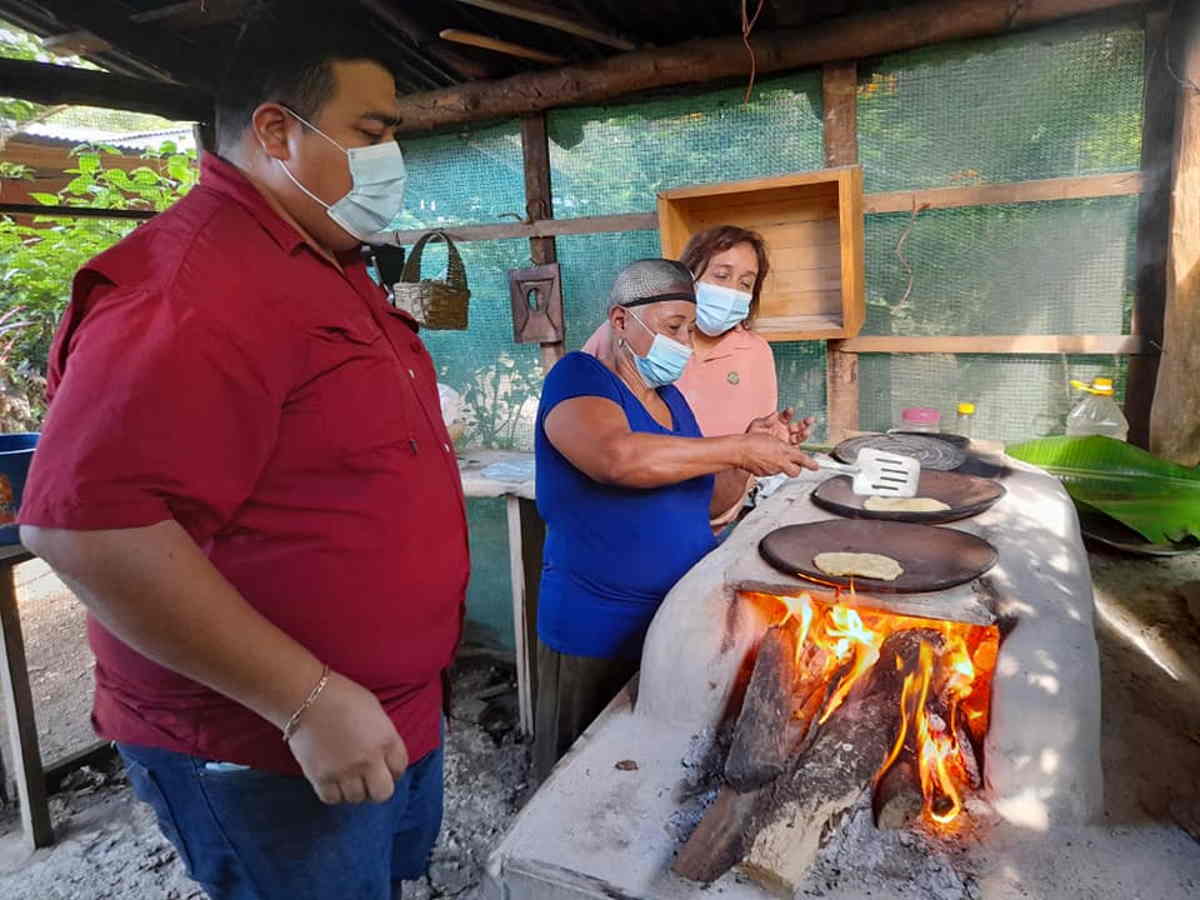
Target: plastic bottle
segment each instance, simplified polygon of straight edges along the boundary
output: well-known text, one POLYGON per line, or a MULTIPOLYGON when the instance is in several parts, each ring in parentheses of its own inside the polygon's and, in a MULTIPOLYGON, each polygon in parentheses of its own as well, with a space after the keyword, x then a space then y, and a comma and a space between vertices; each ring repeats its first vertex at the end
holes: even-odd
POLYGON ((1071 381, 1071 385, 1085 392, 1084 396, 1073 408, 1067 417, 1066 432, 1068 436, 1103 435, 1123 441, 1127 439, 1129 424, 1114 397, 1112 378, 1096 377, 1090 386, 1078 381, 1071 381))
POLYGON ((956 414, 956 424, 955 433, 963 437, 974 438, 975 415, 976 409, 974 404, 969 402, 962 402, 957 405, 956 414))

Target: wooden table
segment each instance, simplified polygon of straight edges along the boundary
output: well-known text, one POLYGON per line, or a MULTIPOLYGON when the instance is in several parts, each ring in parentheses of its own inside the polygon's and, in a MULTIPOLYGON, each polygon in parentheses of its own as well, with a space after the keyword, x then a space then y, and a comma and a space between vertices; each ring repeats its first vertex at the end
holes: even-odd
POLYGON ((469 498, 506 498, 507 518, 520 728, 525 735, 533 736, 536 686, 536 614, 545 527, 536 510, 534 479, 516 481, 485 477, 482 471, 497 463, 506 463, 532 468, 533 454, 513 451, 478 450, 461 452, 459 461, 464 493, 469 498))
POLYGON ((4 666, 0 670, 4 716, 8 727, 25 839, 35 847, 44 847, 53 843, 53 832, 50 820, 44 772, 40 753, 23 638, 19 619, 13 568, 16 564, 33 559, 33 555, 20 545, 0 546, 0 656, 4 666))

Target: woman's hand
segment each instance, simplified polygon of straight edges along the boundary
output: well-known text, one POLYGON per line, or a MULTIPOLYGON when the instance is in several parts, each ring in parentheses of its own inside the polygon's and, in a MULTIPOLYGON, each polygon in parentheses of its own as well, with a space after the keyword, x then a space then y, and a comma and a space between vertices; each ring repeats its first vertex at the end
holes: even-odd
POLYGON ((800 474, 802 469, 818 470, 818 465, 810 457, 788 442, 779 439, 768 433, 757 432, 745 434, 739 439, 742 443, 739 467, 757 476, 763 477, 783 473, 793 477, 800 474))
POLYGON ((794 409, 790 407, 752 420, 746 430, 746 434, 768 434, 797 447, 806 440, 815 421, 814 417, 806 417, 794 422, 794 409))

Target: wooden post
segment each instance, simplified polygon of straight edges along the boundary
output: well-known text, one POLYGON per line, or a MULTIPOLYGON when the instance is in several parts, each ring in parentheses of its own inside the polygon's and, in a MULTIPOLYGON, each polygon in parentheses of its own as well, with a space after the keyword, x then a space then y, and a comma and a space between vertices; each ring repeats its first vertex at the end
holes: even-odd
POLYGON ((545 528, 533 501, 510 494, 506 498, 516 666, 517 672, 519 717, 521 731, 530 737, 534 734, 537 677, 536 660, 537 635, 536 616, 545 528))
MULTIPOLYGON (((1138 202, 1135 302, 1130 332, 1162 346, 1166 294, 1166 273, 1173 150, 1178 85, 1171 76, 1167 63, 1170 36, 1167 11, 1161 10, 1148 13, 1145 24, 1145 102, 1143 126, 1141 168, 1144 180, 1144 191, 1138 202)), ((1157 353, 1130 358, 1124 411, 1130 425, 1129 442, 1145 449, 1149 448, 1151 414, 1159 365, 1157 353)))
POLYGON ((1170 44, 1169 71, 1175 81, 1173 91, 1178 100, 1167 273, 1163 348, 1150 424, 1151 452, 1188 467, 1200 464, 1200 204, 1196 203, 1200 193, 1200 9, 1194 3, 1177 3, 1167 31, 1179 40, 1170 44))
MULTIPOLYGON (((551 177, 545 114, 538 114, 522 119, 521 127, 527 222, 553 219, 551 177)), ((557 262, 555 237, 530 237, 531 259, 536 266, 557 262)), ((541 357, 543 369, 546 373, 565 353, 564 343, 541 343, 541 357)), ((564 321, 567 299, 564 294, 564 321)))
POLYGON ((25 841, 35 848, 49 846, 54 840, 48 805, 23 639, 18 612, 13 566, 32 557, 22 546, 0 547, 0 672, 4 718, 8 726, 15 779, 17 783, 25 841))
MULTIPOLYGON (((824 140, 826 166, 833 167, 858 164, 858 146, 856 114, 857 69, 855 63, 825 65, 822 72, 824 140)), ((827 344, 827 398, 828 442, 835 443, 842 441, 859 428, 858 355, 840 350, 841 342, 830 340, 827 344)))

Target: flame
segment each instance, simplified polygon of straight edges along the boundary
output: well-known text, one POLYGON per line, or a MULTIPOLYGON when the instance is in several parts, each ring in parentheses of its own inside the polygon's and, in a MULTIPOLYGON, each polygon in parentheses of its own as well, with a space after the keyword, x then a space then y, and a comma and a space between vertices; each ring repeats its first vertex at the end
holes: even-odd
POLYGON ((835 606, 830 609, 826 621, 824 639, 814 633, 814 641, 832 654, 838 660, 842 660, 853 651, 854 659, 850 672, 843 677, 836 691, 830 698, 818 721, 823 724, 842 703, 858 679, 873 667, 879 656, 879 649, 883 639, 881 634, 866 628, 858 612, 845 606, 835 606))
MULTIPOLYGON (((927 705, 928 693, 934 669, 933 649, 927 641, 921 641, 918 668, 920 682, 919 697, 914 713, 918 769, 926 814, 935 822, 945 825, 953 821, 962 810, 962 797, 950 772, 950 760, 960 760, 958 747, 951 730, 949 735, 942 731, 933 731, 927 705), (935 783, 938 793, 950 802, 949 809, 934 809, 935 783)), ((961 772, 962 766, 959 761, 958 767, 961 772)))
POLYGON ((777 624, 782 625, 796 618, 799 622, 799 626, 796 641, 795 659, 798 665, 800 660, 814 615, 811 597, 807 594, 803 594, 798 597, 781 597, 786 609, 785 617, 777 624))
POLYGON ((990 710, 990 685, 998 650, 998 628, 884 613, 869 608, 870 598, 860 597, 851 588, 845 599, 839 589, 817 601, 808 591, 796 597, 747 594, 762 607, 779 610, 777 624, 792 622, 796 630, 796 658, 799 663, 808 647, 824 651, 818 679, 830 689, 816 721, 825 723, 878 663, 883 642, 890 634, 910 628, 936 632, 943 638, 940 650, 927 641, 921 641, 914 671, 905 672, 905 660, 897 655, 894 661, 897 673, 904 673, 900 695, 900 720, 896 739, 874 778, 877 784, 907 748, 914 753, 927 820, 944 829, 958 817, 964 808, 963 791, 968 779, 960 737, 964 731, 977 741, 986 733, 990 710), (931 711, 930 696, 937 698, 938 714, 931 711))

